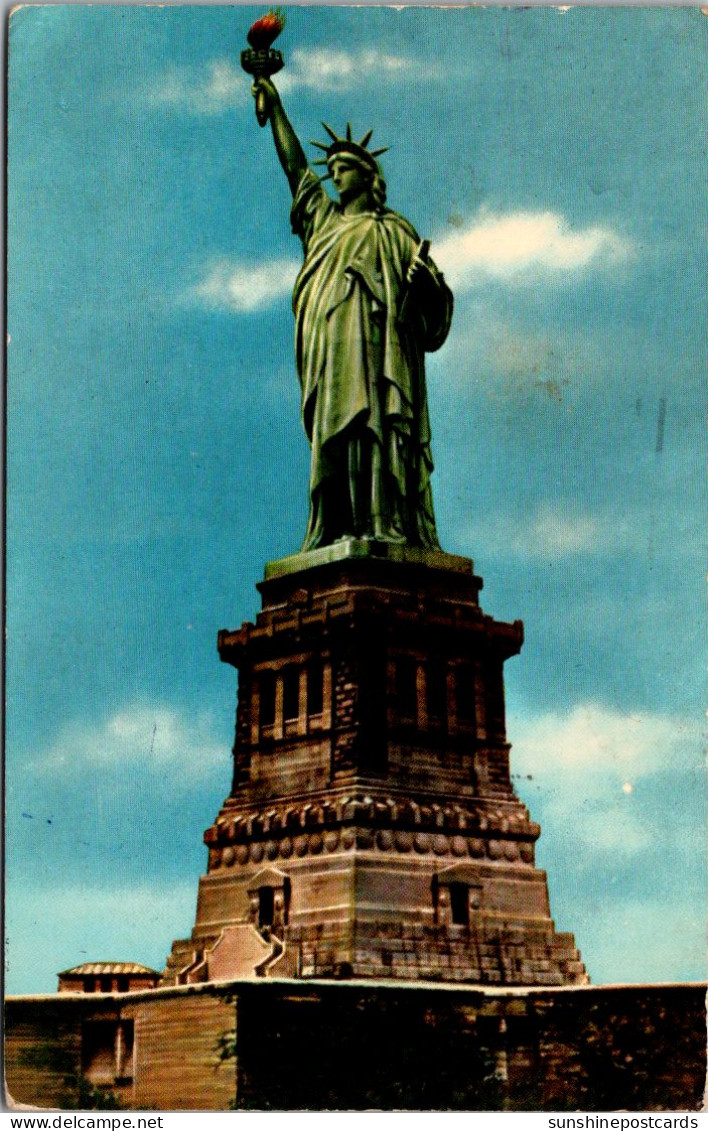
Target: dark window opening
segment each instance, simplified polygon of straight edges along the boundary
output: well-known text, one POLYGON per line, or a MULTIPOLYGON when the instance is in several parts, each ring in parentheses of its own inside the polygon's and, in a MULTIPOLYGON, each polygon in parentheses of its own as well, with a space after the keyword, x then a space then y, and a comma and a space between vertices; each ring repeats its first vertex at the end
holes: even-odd
POLYGON ((299 718, 299 671, 293 666, 284 669, 283 674, 283 712, 285 720, 293 720, 299 718))
POLYGON ((122 993, 129 992, 129 977, 126 975, 120 975, 117 979, 117 991, 122 993))
POLYGON ((276 706, 275 687, 275 674, 271 671, 263 671, 260 675, 259 680, 260 702, 260 726, 265 727, 272 726, 275 721, 276 706))
POLYGON ((110 976, 100 976, 100 992, 105 993, 111 992, 112 988, 112 980, 110 976))
POLYGON ((313 661, 308 665, 307 672, 307 711, 308 715, 318 715, 322 713, 323 709, 323 677, 324 675, 322 663, 313 661))
POLYGON ((91 1084, 101 1086, 110 1086, 131 1081, 133 1070, 134 1024, 132 1020, 116 1021, 86 1021, 82 1027, 81 1052, 81 1063, 82 1073, 91 1084))
POLYGON ((457 666, 455 673, 455 708, 456 720, 462 724, 473 724, 475 716, 474 685, 473 669, 468 666, 457 666))
POLYGON ((258 924, 259 928, 268 927, 272 926, 274 922, 274 889, 269 886, 265 886, 258 889, 259 908, 258 915, 258 924))
POLYGON ((403 656, 397 658, 395 669, 395 696, 397 709, 400 716, 404 718, 415 719, 417 714, 417 662, 413 657, 403 656))
POLYGON ((116 1035, 116 1022, 85 1022, 82 1031, 82 1073, 92 1084, 114 1084, 116 1073, 115 1053, 116 1035))
POLYGON ((489 729, 495 734, 503 736, 505 732, 505 710, 503 673, 501 663, 488 672, 487 679, 488 696, 487 701, 488 721, 489 729))
POLYGON ((91 993, 95 992, 96 984, 94 977, 85 977, 83 980, 83 992, 87 993, 91 993))
POLYGON ((469 898, 468 885, 461 883, 453 883, 449 885, 450 898, 451 916, 453 924, 469 926, 469 898))
POLYGON ((427 669, 426 690, 426 698, 427 714, 430 719, 442 721, 446 718, 447 696, 446 668, 439 664, 430 664, 427 669))

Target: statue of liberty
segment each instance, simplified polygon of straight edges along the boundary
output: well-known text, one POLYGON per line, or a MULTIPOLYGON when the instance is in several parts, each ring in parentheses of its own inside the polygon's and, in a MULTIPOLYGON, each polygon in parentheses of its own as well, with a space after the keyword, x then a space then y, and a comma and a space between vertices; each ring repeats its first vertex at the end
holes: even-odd
POLYGON ((432 463, 424 363, 424 353, 440 348, 450 327, 453 299, 442 275, 428 256, 428 246, 404 218, 385 207, 386 185, 377 158, 384 150, 368 150, 372 130, 357 143, 349 125, 343 138, 326 125, 328 143, 314 143, 323 151, 327 174, 320 178, 312 171, 271 78, 258 74, 252 86, 260 121, 270 120, 276 151, 293 193, 292 228, 303 244, 304 262, 294 287, 293 306, 296 323, 296 359, 302 394, 302 421, 311 446, 310 511, 303 551, 346 538, 369 539, 439 549, 430 486, 432 463), (340 200, 332 200, 320 182, 331 178, 340 200))

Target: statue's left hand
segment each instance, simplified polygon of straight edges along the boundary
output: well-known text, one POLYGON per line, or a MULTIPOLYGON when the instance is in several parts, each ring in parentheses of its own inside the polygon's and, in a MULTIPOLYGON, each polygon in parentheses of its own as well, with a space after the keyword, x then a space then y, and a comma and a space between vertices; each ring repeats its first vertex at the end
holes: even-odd
POLYGON ((431 241, 424 239, 419 245, 408 269, 406 278, 408 285, 415 289, 421 288, 426 289, 436 281, 428 259, 431 241))
POLYGON ((422 257, 416 254, 408 269, 406 278, 409 285, 428 284, 433 278, 432 273, 428 264, 422 257))

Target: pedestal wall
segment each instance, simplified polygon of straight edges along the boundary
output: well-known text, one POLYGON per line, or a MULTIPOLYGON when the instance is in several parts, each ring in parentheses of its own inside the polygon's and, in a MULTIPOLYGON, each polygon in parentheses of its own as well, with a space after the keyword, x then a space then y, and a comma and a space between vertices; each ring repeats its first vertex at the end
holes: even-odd
MULTIPOLYGON (((149 1110, 368 1110, 607 1112, 699 1112, 702 1108, 706 1069, 706 985, 677 985, 508 989, 387 982, 287 982, 266 979, 256 983, 227 982, 119 995, 86 994, 7 999, 5 1014, 5 1056, 8 1102, 61 1109, 96 1106, 96 1088, 104 1105, 149 1110), (131 1059, 112 1066, 113 1034, 119 1027, 130 1039, 131 1059), (106 1056, 97 1060, 103 1040, 106 1056), (93 1083, 100 1062, 100 1082, 93 1083)), ((687 1117, 680 1127, 698 1126, 687 1117)))
POLYGON ((524 626, 496 621, 478 607, 481 584, 470 561, 445 554, 351 541, 270 565, 260 586, 264 605, 255 622, 218 634, 221 659, 239 669, 233 788, 205 839, 209 850, 207 874, 200 879, 196 921, 190 940, 176 940, 163 978, 167 984, 207 980, 232 957, 231 976, 396 976, 525 984, 575 984, 588 980, 571 936, 557 935, 550 914, 545 873, 535 868, 534 849, 540 830, 512 789, 505 715, 503 664, 521 649, 524 626), (267 960, 253 959, 261 952, 256 934, 272 947, 267 960))

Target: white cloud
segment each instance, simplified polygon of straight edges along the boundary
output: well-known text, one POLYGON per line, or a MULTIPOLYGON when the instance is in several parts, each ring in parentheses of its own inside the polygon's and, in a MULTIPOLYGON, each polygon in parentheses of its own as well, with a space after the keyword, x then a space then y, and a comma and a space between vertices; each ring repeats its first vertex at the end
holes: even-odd
MULTIPOLYGON (((351 52, 335 48, 310 50, 296 49, 288 54, 285 67, 274 80, 284 95, 303 88, 320 92, 343 92, 362 85, 375 78, 378 84, 386 80, 414 76, 417 82, 432 75, 431 69, 415 59, 383 52, 374 48, 351 52)), ((197 113, 215 114, 237 105, 245 106, 251 102, 250 86, 252 79, 231 59, 211 60, 204 68, 186 67, 169 71, 151 91, 149 96, 152 103, 185 108, 197 113)))
POLYGON ((207 307, 213 309, 226 309, 241 313, 263 309, 280 299, 291 295, 296 276, 300 265, 294 260, 280 260, 256 264, 244 264, 223 259, 213 264, 206 270, 203 280, 191 291, 191 296, 207 307))
MULTIPOLYGON (((696 555, 703 552, 703 546, 698 546, 699 526, 686 527, 679 499, 667 501, 663 512, 658 511, 653 499, 622 508, 610 499, 595 510, 585 510, 571 500, 540 503, 535 510, 527 513, 516 508, 489 511, 477 518, 469 516, 469 509, 459 512, 451 533, 458 548, 478 546, 478 554, 523 562, 551 562, 576 558, 608 558, 647 556, 653 560, 669 553, 674 564, 685 560, 698 561, 696 555)), ((648 593, 644 599, 644 608, 651 598, 648 593)))
MULTIPOLYGON (((522 213, 506 217, 485 216, 469 229, 435 244, 435 259, 457 291, 473 284, 481 273, 515 282, 527 278, 540 270, 551 272, 568 272, 583 268, 592 262, 604 266, 627 259, 629 247, 609 230, 597 227, 573 233, 564 219, 548 212, 539 215, 522 213)), ((296 276, 299 264, 289 260, 260 264, 241 264, 222 260, 213 264, 194 291, 195 296, 211 306, 242 311, 254 310, 289 293, 296 276)), ((538 370, 548 364, 550 345, 541 339, 524 340, 500 333, 497 325, 496 340, 491 342, 497 366, 505 371, 538 370)))
POLYGON ((457 290, 473 285, 482 276, 489 276, 513 283, 525 282, 541 273, 552 274, 576 272, 590 266, 609 267, 626 261, 631 253, 631 246, 611 229, 603 226, 575 229, 567 219, 553 212, 519 212, 506 215, 496 214, 482 210, 469 227, 435 242, 434 258, 457 290))
POLYGON ((694 720, 647 713, 620 713, 595 704, 583 704, 564 714, 552 712, 528 721, 517 720, 515 724, 520 738, 514 745, 515 759, 524 773, 552 768, 554 773, 576 772, 613 781, 613 788, 626 795, 623 787, 627 782, 636 783, 637 778, 671 767, 679 752, 685 751, 686 745, 695 744, 697 759, 700 752, 700 725, 694 720))
POLYGON ((485 552, 525 559, 551 560, 581 554, 617 553, 622 547, 633 547, 638 539, 634 537, 629 519, 586 513, 571 513, 557 504, 546 504, 524 519, 512 514, 495 515, 490 519, 476 523, 460 535, 463 543, 484 546, 485 552))
POLYGON ((377 49, 365 49, 355 52, 332 49, 323 49, 307 51, 296 48, 288 58, 286 66, 275 81, 284 94, 302 87, 322 92, 336 92, 349 90, 374 78, 378 82, 414 75, 417 81, 430 76, 430 69, 417 60, 384 52, 377 49))
MULTIPOLYGON (((646 712, 621 713, 596 704, 582 704, 565 713, 550 712, 536 718, 510 717, 508 730, 513 740, 512 766, 515 772, 533 780, 542 800, 545 840, 557 845, 560 839, 599 853, 613 852, 626 856, 651 847, 655 833, 654 809, 642 800, 641 786, 658 773, 669 770, 678 778, 702 766, 703 735, 698 720, 646 712)), ((687 811, 681 835, 689 847, 697 839, 687 811)))
POLYGON ((215 737, 215 723, 208 713, 186 717, 167 707, 152 707, 132 705, 99 722, 78 722, 64 727, 48 750, 35 760, 28 760, 28 769, 40 769, 52 773, 53 780, 65 774, 94 776, 110 770, 120 778, 137 768, 156 770, 177 774, 183 784, 186 778, 193 785, 196 779, 209 778, 219 766, 228 773, 228 736, 215 737))
POLYGON ((223 59, 210 61, 202 71, 194 67, 175 69, 167 73, 150 93, 150 99, 153 103, 178 107, 185 107, 197 113, 214 114, 236 105, 247 105, 251 99, 249 77, 231 61, 223 59))
POLYGON ((616 531, 605 529, 597 517, 589 515, 578 515, 574 516, 562 513, 555 506, 548 506, 540 509, 534 517, 527 531, 527 538, 524 549, 529 556, 556 557, 580 553, 596 552, 604 549, 617 547, 616 531))

